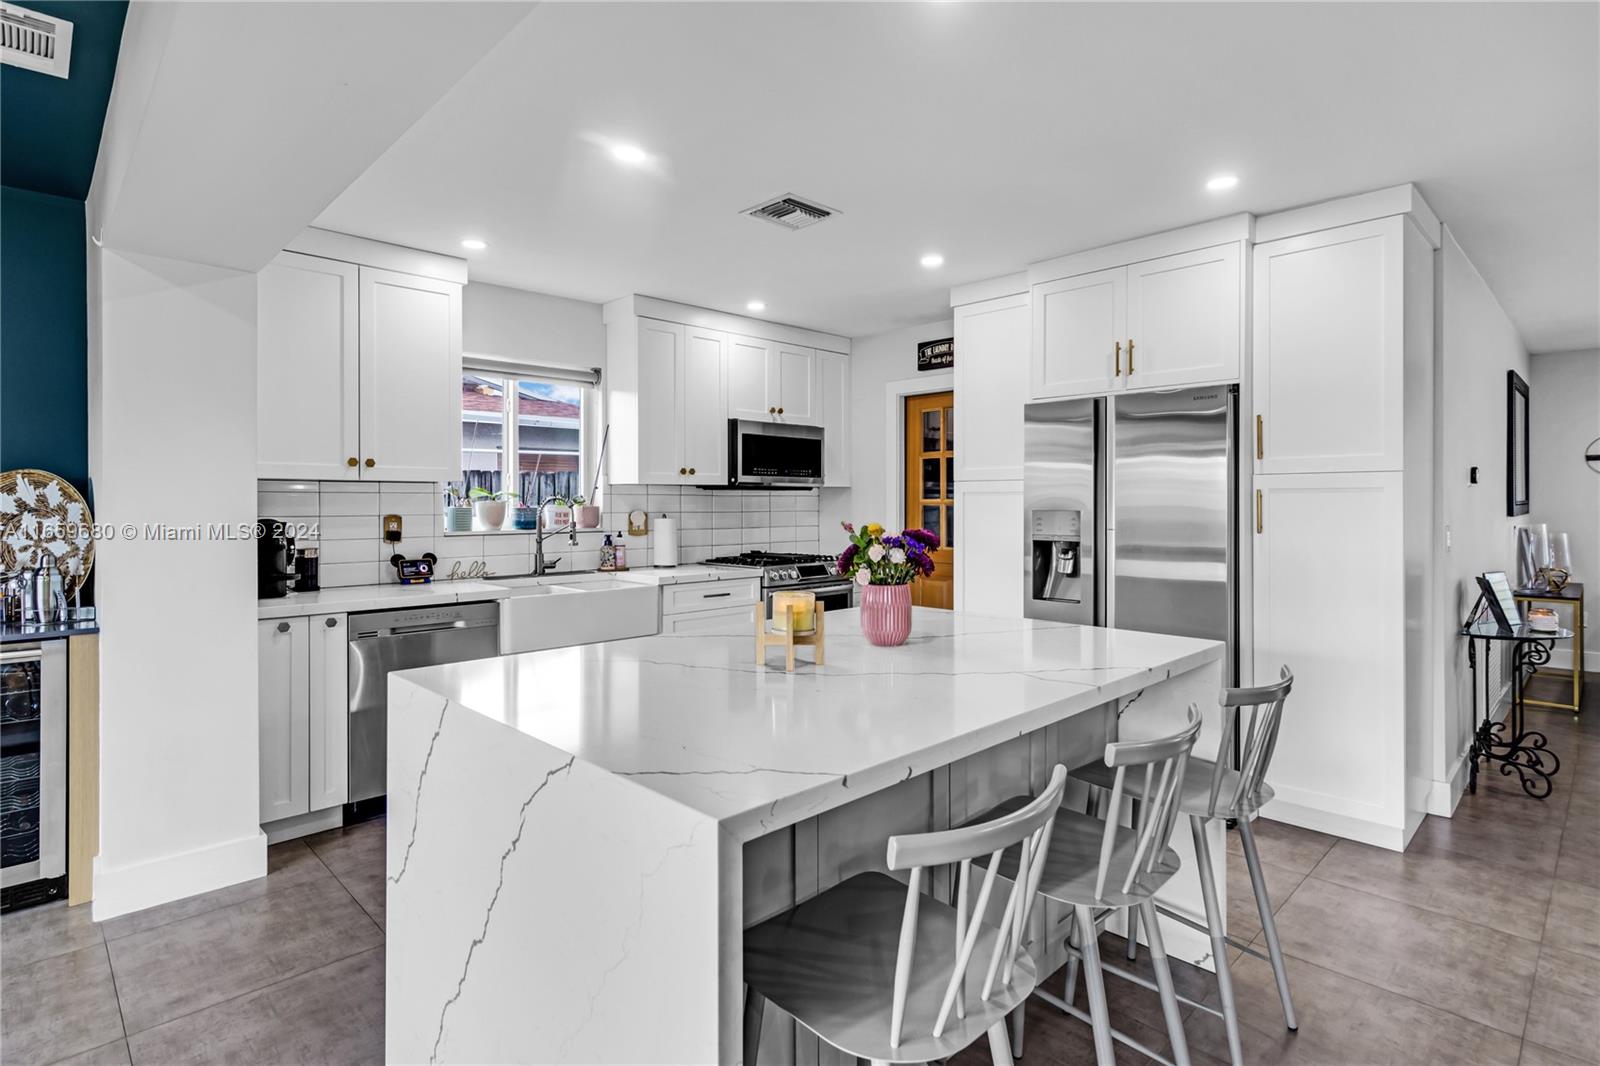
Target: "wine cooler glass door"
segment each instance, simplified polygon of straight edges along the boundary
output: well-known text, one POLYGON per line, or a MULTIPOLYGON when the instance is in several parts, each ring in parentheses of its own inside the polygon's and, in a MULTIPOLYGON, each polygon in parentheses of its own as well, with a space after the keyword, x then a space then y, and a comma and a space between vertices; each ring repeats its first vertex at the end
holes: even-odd
POLYGON ((65 642, 55 641, 36 645, 12 645, 0 650, 0 886, 6 887, 63 876, 65 869, 65 642))

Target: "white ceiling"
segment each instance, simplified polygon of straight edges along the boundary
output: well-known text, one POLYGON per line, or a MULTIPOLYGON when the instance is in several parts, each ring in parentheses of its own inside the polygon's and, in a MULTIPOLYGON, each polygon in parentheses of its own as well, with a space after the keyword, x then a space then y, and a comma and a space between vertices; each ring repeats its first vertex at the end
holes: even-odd
POLYGON ((947 315, 948 286, 1018 270, 1033 261, 1238 211, 1265 212, 1412 180, 1455 233, 1534 351, 1600 346, 1600 5, 1584 4, 658 4, 542 4, 317 219, 323 227, 458 255, 465 235, 486 238, 489 250, 471 255, 473 278, 599 302, 635 292, 743 313, 747 299, 765 299, 768 318, 857 337, 947 315), (791 232, 737 214, 762 199, 793 191, 843 212, 810 230, 791 232), (624 169, 604 149, 607 139, 635 142, 659 157, 652 168, 624 169), (1202 182, 1220 170, 1242 176, 1232 193, 1206 193, 1202 182), (946 255, 945 268, 927 272, 917 262, 930 249, 946 255))

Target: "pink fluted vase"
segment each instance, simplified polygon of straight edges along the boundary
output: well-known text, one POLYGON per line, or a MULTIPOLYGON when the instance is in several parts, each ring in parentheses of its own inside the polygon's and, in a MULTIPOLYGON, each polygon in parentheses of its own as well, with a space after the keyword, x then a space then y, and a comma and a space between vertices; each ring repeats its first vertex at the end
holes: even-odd
POLYGON ((861 627, 864 634, 873 645, 890 647, 902 645, 910 635, 912 612, 911 588, 909 584, 895 585, 869 585, 861 587, 859 607, 861 627))

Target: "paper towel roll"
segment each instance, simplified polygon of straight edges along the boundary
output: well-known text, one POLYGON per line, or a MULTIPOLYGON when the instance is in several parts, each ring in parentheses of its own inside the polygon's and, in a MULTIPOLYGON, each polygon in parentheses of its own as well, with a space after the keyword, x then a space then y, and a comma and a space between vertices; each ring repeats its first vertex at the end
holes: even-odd
POLYGON ((678 565, 679 559, 678 536, 675 519, 663 514, 654 521, 652 533, 652 557, 651 561, 653 565, 670 567, 678 565))

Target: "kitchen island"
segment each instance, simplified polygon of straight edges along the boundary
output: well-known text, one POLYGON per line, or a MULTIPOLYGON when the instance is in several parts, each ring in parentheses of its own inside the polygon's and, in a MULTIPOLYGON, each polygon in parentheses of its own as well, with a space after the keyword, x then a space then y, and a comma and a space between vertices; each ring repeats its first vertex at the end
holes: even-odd
MULTIPOLYGON (((1177 727, 1189 702, 1199 703, 1208 720, 1198 752, 1215 743, 1224 646, 1211 641, 917 609, 911 640, 900 648, 875 648, 861 636, 854 610, 828 616, 827 666, 800 665, 794 674, 756 664, 750 632, 650 637, 401 672, 390 675, 386 1040, 390 1062, 736 1062, 741 1056, 741 929, 859 871, 882 868, 889 834, 948 827, 1002 799, 1040 786, 1056 762, 1072 765, 1099 756, 1119 714, 1123 736, 1153 735, 1177 727)), ((762 1042, 766 1061, 830 1059, 830 1049, 770 1015, 762 1042)), ((1173 881, 1171 903, 1198 915, 1198 886, 1191 868, 1173 881)), ((1209 946, 1164 925, 1171 954, 1200 962, 1209 946)))

